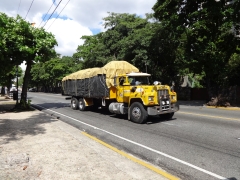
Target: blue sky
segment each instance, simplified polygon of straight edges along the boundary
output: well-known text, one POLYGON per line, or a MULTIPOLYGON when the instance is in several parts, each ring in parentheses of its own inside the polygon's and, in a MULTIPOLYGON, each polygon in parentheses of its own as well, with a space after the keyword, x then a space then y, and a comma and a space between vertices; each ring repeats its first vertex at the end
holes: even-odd
POLYGON ((84 43, 80 38, 85 35, 93 35, 105 31, 104 27, 102 25, 103 18, 108 16, 108 12, 123 13, 136 14, 140 16, 140 17, 144 17, 145 13, 151 13, 153 5, 156 3, 156 0, 137 0, 100 0, 102 1, 96 0, 62 0, 60 4, 60 0, 50 0, 34 0, 36 1, 28 0, 0 0, 0 12, 6 13, 9 16, 13 16, 14 18, 18 14, 24 18, 26 17, 26 20, 31 23, 35 23, 35 27, 44 27, 49 32, 54 34, 58 44, 55 49, 59 54, 67 56, 72 56, 73 53, 75 53, 78 46, 84 43), (58 4, 59 5, 52 17, 46 24, 46 22, 58 4), (61 11, 61 13, 57 20, 55 19, 61 11), (42 22, 45 15, 45 22, 42 22))

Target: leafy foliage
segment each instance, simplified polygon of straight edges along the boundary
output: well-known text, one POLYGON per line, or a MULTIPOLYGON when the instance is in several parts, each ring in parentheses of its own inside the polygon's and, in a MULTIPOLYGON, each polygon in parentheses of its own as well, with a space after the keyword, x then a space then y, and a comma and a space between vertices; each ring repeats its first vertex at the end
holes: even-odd
POLYGON ((9 17, 6 14, 0 13, 0 40, 1 38, 0 45, 0 64, 4 66, 4 71, 1 71, 0 75, 5 76, 9 72, 10 72, 13 66, 19 65, 25 60, 27 65, 23 82, 22 94, 21 98, 22 102, 26 102, 26 98, 28 82, 29 80, 31 67, 33 62, 45 61, 48 60, 55 55, 54 47, 57 43, 54 36, 50 33, 46 32, 42 27, 41 29, 32 27, 30 23, 27 22, 19 16, 15 18, 9 17))
POLYGON ((127 14, 109 13, 108 17, 104 18, 104 26, 107 30, 105 32, 92 36, 83 36, 84 44, 79 46, 73 57, 83 61, 83 68, 100 67, 112 60, 125 60, 135 65, 142 71, 146 71, 153 74, 153 78, 159 79, 167 83, 177 75, 175 60, 171 46, 172 42, 164 40, 165 36, 164 30, 161 25, 151 14, 147 14, 145 18, 138 17, 134 14, 127 14), (162 41, 156 40, 156 37, 160 37, 162 41))
POLYGON ((184 56, 187 60, 188 69, 194 73, 198 73, 205 72, 208 87, 214 86, 218 87, 219 86, 228 84, 229 80, 227 76, 228 71, 227 67, 229 60, 233 53, 239 53, 238 47, 240 42, 235 32, 239 32, 239 26, 237 25, 240 21, 239 16, 239 11, 240 5, 239 1, 235 1, 235 3, 227 3, 224 1, 215 1, 201 0, 197 1, 173 0, 162 1, 164 0, 158 0, 153 8, 155 12, 154 15, 164 25, 164 29, 168 29, 179 39, 183 34, 186 38, 186 40, 183 44, 184 52, 184 56))
POLYGON ((73 72, 77 71, 82 68, 81 67, 82 65, 80 60, 80 62, 75 60, 74 58, 66 56, 61 57, 63 58, 57 57, 53 58, 46 62, 39 62, 34 64, 31 70, 31 80, 30 82, 31 86, 42 87, 44 87, 44 91, 49 91, 61 85, 61 81, 63 77, 73 72))

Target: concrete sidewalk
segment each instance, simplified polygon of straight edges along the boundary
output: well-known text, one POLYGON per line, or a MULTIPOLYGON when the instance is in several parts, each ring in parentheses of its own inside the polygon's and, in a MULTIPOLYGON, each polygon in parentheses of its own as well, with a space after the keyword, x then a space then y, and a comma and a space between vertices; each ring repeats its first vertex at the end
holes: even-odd
POLYGON ((49 180, 70 179, 84 179, 88 180, 105 179, 123 180, 146 179, 156 180, 171 179, 175 179, 167 173, 164 176, 164 171, 157 167, 163 174, 162 175, 135 162, 119 154, 91 139, 83 135, 81 131, 69 125, 42 112, 37 110, 25 112, 5 112, 14 106, 15 101, 9 100, 5 100, 0 96, 0 179, 45 179, 49 180))

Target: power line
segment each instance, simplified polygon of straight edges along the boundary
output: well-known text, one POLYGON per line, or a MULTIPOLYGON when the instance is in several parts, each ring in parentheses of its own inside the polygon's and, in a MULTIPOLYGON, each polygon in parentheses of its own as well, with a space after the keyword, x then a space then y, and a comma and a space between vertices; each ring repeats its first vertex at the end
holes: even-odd
POLYGON ((46 22, 43 27, 45 26, 54 13, 55 11, 58 7, 62 1, 63 0, 61 0, 56 7, 46 22))
POLYGON ((68 0, 68 1, 58 15, 50 25, 47 30, 48 30, 55 21, 59 16, 61 13, 65 8, 69 2, 71 0, 68 0))
POLYGON ((30 6, 26 15, 24 19, 26 19, 27 16, 31 8, 34 1, 35 0, 32 0, 32 2, 30 6))
POLYGON ((54 0, 51 6, 45 15, 38 27, 40 27, 40 26, 45 19, 45 18, 50 10, 54 4, 56 0, 54 0))
POLYGON ((19 10, 21 2, 21 0, 20 1, 18 6, 17 15, 18 15, 19 10))

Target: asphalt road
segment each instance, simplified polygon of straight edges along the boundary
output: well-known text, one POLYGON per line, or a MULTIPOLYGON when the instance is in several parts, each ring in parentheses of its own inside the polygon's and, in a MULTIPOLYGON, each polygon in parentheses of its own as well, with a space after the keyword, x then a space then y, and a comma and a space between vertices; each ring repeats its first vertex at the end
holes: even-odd
POLYGON ((48 94, 32 92, 28 92, 28 96, 32 104, 41 109, 45 112, 57 117, 61 120, 70 124, 122 150, 132 154, 157 165, 168 172, 185 180, 202 179, 208 180, 213 179, 229 179, 233 180, 240 179, 240 111, 235 111, 216 109, 212 109, 196 105, 180 105, 180 111, 175 114, 172 120, 166 121, 157 117, 149 117, 147 124, 136 124, 127 120, 127 116, 117 116, 112 114, 107 111, 100 109, 96 111, 88 111, 82 112, 78 110, 72 110, 70 107, 70 100, 65 100, 65 97, 58 94, 48 94))

